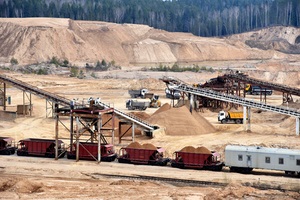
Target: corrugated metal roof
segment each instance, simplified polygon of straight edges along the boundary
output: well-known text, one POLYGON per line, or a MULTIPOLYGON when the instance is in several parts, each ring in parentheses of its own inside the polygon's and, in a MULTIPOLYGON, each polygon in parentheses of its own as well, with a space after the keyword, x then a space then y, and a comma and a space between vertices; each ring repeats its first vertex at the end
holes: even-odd
POLYGON ((300 155, 300 150, 296 149, 290 149, 276 148, 272 148, 257 146, 247 146, 231 145, 227 145, 225 149, 225 151, 240 151, 254 153, 258 152, 262 153, 275 154, 292 155, 300 155))

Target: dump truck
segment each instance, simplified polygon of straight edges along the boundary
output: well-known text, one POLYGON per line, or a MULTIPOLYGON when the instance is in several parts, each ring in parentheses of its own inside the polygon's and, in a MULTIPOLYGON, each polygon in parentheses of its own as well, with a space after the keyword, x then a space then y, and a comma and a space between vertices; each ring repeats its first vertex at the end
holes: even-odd
POLYGON ((246 84, 245 91, 247 94, 254 95, 259 95, 261 94, 266 95, 264 94, 268 95, 272 95, 273 91, 273 90, 268 88, 264 88, 262 87, 249 84, 246 84))
POLYGON ((136 100, 130 99, 126 101, 126 108, 129 110, 145 110, 150 106, 150 102, 141 102, 136 100))
POLYGON ((128 92, 131 98, 151 98, 153 95, 153 93, 148 93, 148 89, 144 88, 137 90, 128 90, 128 92))
POLYGON ((241 111, 234 112, 230 111, 227 112, 227 115, 225 111, 220 111, 218 115, 218 121, 219 121, 223 124, 231 121, 232 122, 236 122, 234 123, 239 124, 243 123, 243 112, 241 111))

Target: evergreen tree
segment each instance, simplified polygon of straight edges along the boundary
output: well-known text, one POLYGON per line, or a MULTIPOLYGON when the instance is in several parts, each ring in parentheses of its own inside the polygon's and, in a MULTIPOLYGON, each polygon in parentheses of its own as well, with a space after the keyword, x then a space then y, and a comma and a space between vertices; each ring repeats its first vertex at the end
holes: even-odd
POLYGON ((74 1, 66 0, 2 0, 0 3, 0 17, 55 17, 70 18, 76 20, 98 20, 117 23, 124 23, 145 24, 155 28, 163 29, 168 31, 187 32, 202 36, 218 36, 238 33, 275 25, 282 25, 300 27, 300 0, 201 0, 106 0, 78 0, 74 1))

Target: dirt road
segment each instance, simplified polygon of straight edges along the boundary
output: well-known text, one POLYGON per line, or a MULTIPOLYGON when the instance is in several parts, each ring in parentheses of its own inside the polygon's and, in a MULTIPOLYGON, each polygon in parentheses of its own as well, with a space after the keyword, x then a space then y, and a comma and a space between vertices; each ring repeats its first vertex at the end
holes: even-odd
POLYGON ((99 165, 97 162, 85 161, 77 162, 64 158, 57 161, 47 158, 8 156, 0 156, 0 198, 3 199, 110 199, 176 199, 255 199, 263 197, 262 199, 295 199, 300 198, 299 190, 300 186, 299 179, 291 177, 282 177, 283 173, 275 172, 257 171, 256 175, 250 174, 247 175, 235 173, 231 173, 226 170, 223 172, 214 172, 198 170, 185 170, 168 167, 162 167, 126 164, 120 164, 116 162, 108 163, 102 161, 99 165), (190 180, 194 182, 171 181, 170 179, 190 180), (158 179, 146 178, 147 177, 155 177, 168 178, 163 180, 158 179), (200 183, 205 182, 208 186, 200 183), (117 177, 112 177, 108 175, 114 175, 117 177))

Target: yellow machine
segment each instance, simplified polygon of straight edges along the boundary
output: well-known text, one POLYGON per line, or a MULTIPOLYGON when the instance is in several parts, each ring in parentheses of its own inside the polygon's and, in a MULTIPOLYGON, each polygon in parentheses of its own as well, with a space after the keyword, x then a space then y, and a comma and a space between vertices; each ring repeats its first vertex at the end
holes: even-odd
POLYGON ((250 91, 251 87, 251 85, 250 84, 246 84, 245 87, 245 91, 248 92, 250 91))
POLYGON ((150 103, 149 107, 156 108, 161 107, 161 101, 159 99, 159 95, 152 95, 154 96, 150 99, 150 103))

